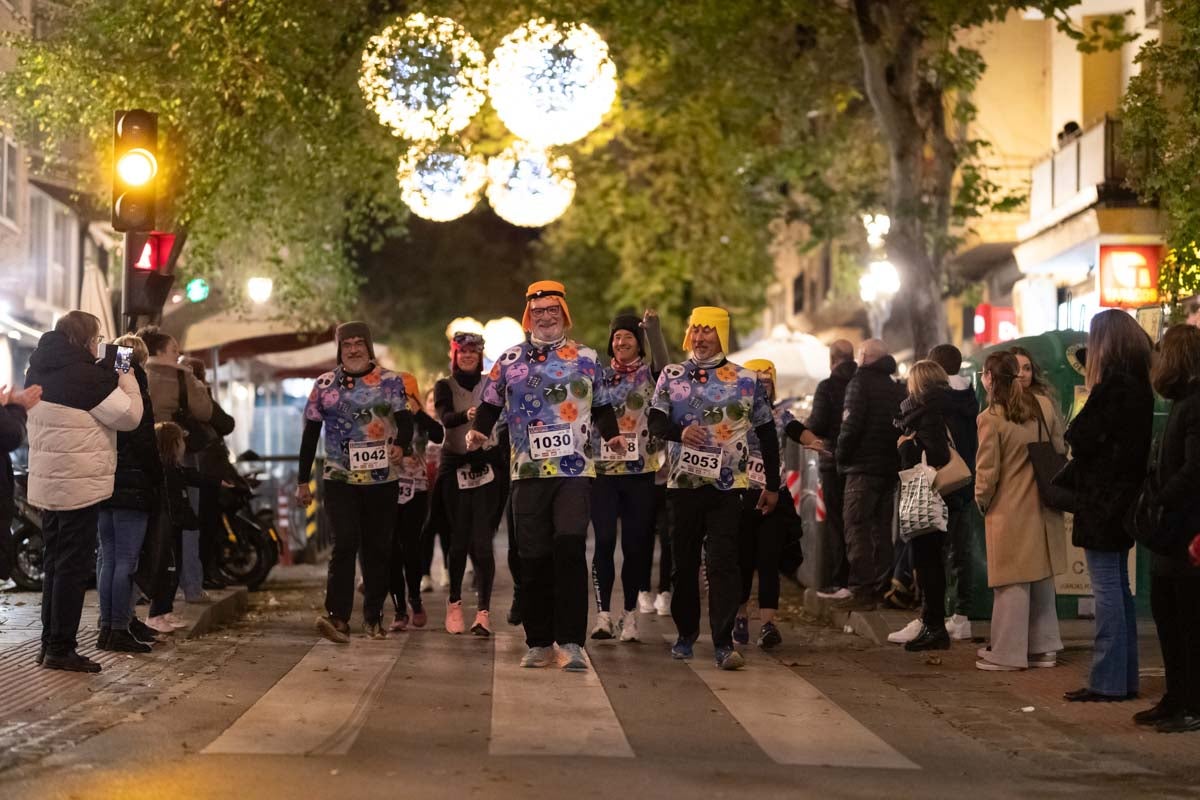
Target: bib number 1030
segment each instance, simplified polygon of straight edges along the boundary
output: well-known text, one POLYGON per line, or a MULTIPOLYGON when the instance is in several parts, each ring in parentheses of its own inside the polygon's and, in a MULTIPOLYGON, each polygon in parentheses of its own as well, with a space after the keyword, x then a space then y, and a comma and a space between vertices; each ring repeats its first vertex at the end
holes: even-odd
POLYGON ((682 471, 700 477, 710 479, 717 479, 720 474, 722 452, 720 448, 714 447, 696 447, 684 446, 681 453, 679 466, 682 471))
POLYGON ((389 468, 389 464, 386 441, 372 441, 370 442, 350 442, 348 450, 349 464, 351 471, 369 471, 389 468))
POLYGON ((528 428, 528 435, 531 458, 535 460, 544 460, 572 455, 575 451, 572 427, 568 424, 558 424, 532 427, 528 428))

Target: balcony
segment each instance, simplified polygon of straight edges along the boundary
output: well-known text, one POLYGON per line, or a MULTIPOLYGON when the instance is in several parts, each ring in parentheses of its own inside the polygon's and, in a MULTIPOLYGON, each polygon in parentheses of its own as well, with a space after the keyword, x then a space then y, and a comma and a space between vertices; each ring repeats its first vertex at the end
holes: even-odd
POLYGON ((1065 143, 1057 150, 1033 165, 1029 198, 1030 220, 1018 229, 1019 239, 1024 241, 1103 200, 1119 200, 1123 205, 1136 198, 1124 186, 1126 168, 1120 152, 1121 121, 1116 119, 1106 118, 1065 143))

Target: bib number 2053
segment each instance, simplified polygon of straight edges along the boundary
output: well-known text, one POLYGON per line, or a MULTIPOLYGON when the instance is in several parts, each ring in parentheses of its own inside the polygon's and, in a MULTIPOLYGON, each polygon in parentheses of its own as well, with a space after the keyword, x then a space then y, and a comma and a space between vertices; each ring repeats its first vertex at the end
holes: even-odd
POLYGON ((372 441, 370 442, 350 442, 348 450, 349 464, 351 471, 369 471, 389 468, 387 445, 386 441, 372 441))
POLYGON ((531 458, 535 460, 544 460, 572 455, 575 451, 572 427, 568 424, 558 424, 533 427, 528 428, 528 435, 531 458))
POLYGON ((696 447, 684 446, 681 453, 680 462, 680 469, 684 472, 708 479, 717 479, 720 474, 722 452, 720 448, 714 447, 696 447))

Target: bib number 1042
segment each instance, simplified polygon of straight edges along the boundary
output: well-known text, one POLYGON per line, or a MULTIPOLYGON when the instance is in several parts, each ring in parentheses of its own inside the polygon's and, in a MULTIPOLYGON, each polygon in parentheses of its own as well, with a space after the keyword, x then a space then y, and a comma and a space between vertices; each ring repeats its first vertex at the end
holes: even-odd
POLYGON ((351 471, 369 471, 389 468, 389 464, 386 441, 372 441, 370 442, 350 442, 348 450, 349 464, 351 471))
POLYGON ((574 454, 575 450, 573 438, 573 431, 570 424, 558 424, 533 427, 528 428, 528 435, 531 459, 542 460, 567 456, 574 454))
POLYGON ((680 458, 680 469, 684 472, 704 478, 711 479, 717 479, 720 474, 722 452, 720 448, 714 447, 697 447, 683 446, 680 458))

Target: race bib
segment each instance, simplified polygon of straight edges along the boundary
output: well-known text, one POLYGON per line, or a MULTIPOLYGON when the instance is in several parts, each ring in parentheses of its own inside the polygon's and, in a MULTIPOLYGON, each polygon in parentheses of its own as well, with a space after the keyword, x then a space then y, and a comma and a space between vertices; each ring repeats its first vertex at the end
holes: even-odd
POLYGON ((543 460, 573 455, 575 451, 573 436, 573 431, 569 423, 552 425, 530 426, 528 432, 530 455, 533 460, 543 460))
POLYGON ((751 456, 748 463, 747 470, 750 483, 756 486, 765 487, 766 481, 765 465, 761 456, 751 456))
POLYGON ((619 462, 636 461, 639 457, 639 440, 636 432, 622 433, 625 445, 621 451, 614 451, 602 442, 600 460, 608 462, 619 462))
POLYGON ((680 469, 684 472, 704 478, 714 480, 719 477, 722 457, 722 450, 718 447, 692 447, 685 444, 682 449, 680 460, 680 469))
POLYGON ((389 468, 387 441, 372 441, 370 442, 351 442, 348 449, 349 455, 349 467, 351 471, 369 471, 389 468))
POLYGON ((495 475, 489 464, 475 470, 469 464, 456 470, 457 484, 460 490, 477 488, 491 483, 495 479, 495 475))
POLYGON ((409 478, 400 478, 398 482, 398 503, 402 505, 412 500, 416 492, 416 480, 409 478))

